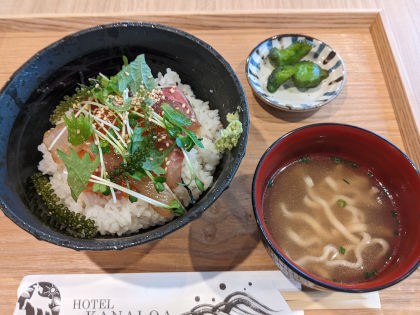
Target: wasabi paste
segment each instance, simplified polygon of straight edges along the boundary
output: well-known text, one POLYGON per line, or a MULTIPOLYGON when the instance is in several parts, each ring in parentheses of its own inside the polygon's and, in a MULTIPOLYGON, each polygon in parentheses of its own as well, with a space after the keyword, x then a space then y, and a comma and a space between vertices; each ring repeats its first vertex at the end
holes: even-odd
POLYGON ((234 113, 228 113, 226 118, 229 123, 227 127, 221 131, 221 136, 217 139, 215 143, 215 147, 218 151, 222 152, 226 150, 230 150, 234 148, 238 143, 238 142, 243 130, 242 128, 242 124, 239 120, 239 116, 238 111, 234 113))

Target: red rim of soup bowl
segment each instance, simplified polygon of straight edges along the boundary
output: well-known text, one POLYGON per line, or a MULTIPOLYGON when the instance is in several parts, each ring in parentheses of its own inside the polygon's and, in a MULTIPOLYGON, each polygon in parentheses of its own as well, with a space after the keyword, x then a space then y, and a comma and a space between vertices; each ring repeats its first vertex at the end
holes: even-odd
POLYGON ((279 268, 288 273, 294 278, 304 284, 320 289, 325 289, 348 292, 366 292, 375 291, 389 287, 403 280, 416 270, 420 264, 420 171, 406 155, 388 140, 372 132, 362 128, 350 125, 334 123, 323 123, 304 126, 294 130, 282 136, 269 147, 261 158, 255 172, 252 185, 252 200, 255 219, 268 251, 279 268), (378 276, 364 282, 348 284, 343 284, 323 279, 305 271, 297 265, 282 252, 268 230, 263 218, 263 196, 268 182, 280 168, 308 154, 312 155, 335 156, 356 162, 368 168, 378 180, 382 182, 394 198, 395 205, 399 214, 400 224, 401 241, 392 253, 392 262, 378 276))

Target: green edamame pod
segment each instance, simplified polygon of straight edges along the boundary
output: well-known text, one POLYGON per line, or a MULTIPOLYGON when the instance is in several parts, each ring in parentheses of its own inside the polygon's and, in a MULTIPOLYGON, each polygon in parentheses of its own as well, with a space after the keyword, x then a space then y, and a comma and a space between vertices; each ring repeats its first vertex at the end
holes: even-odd
POLYGON ((315 87, 320 84, 323 79, 327 78, 329 74, 328 71, 323 69, 316 64, 310 61, 301 61, 294 65, 296 69, 295 73, 293 75, 293 82, 296 87, 303 88, 308 88, 315 87))
POLYGON ((267 84, 267 90, 272 93, 276 91, 279 87, 282 84, 291 77, 292 77, 296 70, 294 66, 290 65, 286 65, 278 67, 277 68, 273 70, 268 79, 267 84))
POLYGON ((270 51, 268 57, 271 64, 276 67, 283 65, 287 65, 296 63, 309 53, 309 51, 314 47, 307 41, 297 41, 287 47, 288 48, 280 49, 273 47, 270 51))

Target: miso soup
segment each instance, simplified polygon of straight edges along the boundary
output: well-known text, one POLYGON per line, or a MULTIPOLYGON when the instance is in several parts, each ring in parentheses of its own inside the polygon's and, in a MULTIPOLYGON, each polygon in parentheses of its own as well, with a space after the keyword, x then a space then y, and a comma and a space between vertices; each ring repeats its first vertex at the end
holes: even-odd
POLYGON ((263 205, 264 220, 279 249, 296 264, 308 272, 325 279, 343 283, 354 283, 361 282, 374 278, 386 268, 392 260, 393 253, 399 242, 401 232, 399 218, 392 198, 384 185, 378 181, 374 174, 354 162, 335 157, 303 157, 278 171, 269 182, 264 194, 263 205))

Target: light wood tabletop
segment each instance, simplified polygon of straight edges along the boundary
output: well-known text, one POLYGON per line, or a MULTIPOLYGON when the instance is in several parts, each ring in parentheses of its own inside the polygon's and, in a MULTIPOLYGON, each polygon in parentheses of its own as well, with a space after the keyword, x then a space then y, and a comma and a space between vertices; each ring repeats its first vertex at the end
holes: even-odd
MULTIPOLYGON (((369 0, 365 1, 269 1, 186 1, 144 0, 108 1, 0 0, 0 86, 26 60, 36 52, 58 39, 77 30, 92 25, 145 16, 146 20, 159 21, 185 30, 209 43, 229 61, 242 83, 248 99, 251 122, 247 153, 230 189, 198 220, 162 240, 119 252, 78 252, 39 241, 15 225, 0 210, 0 314, 10 314, 15 305, 17 288, 22 277, 29 274, 64 273, 213 271, 224 270, 274 270, 275 266, 266 252, 258 236, 251 206, 251 181, 256 164, 267 147, 283 133, 305 124, 328 121, 333 121, 358 125, 372 130, 387 138, 407 152, 416 163, 420 164, 419 128, 420 124, 420 60, 415 53, 420 50, 420 1, 369 0), (334 102, 313 114, 297 118, 288 114, 279 114, 256 100, 246 80, 244 69, 246 57, 255 44, 272 35, 286 32, 306 33, 332 44, 345 60, 348 76, 345 89, 334 102), (276 22, 277 15, 283 17, 283 21, 276 22), (362 60, 355 51, 364 54, 362 60)), ((420 271, 395 286, 380 292, 382 310, 356 310, 351 314, 414 314, 420 312, 420 271)), ((311 314, 347 314, 349 310, 311 310, 311 314)))

